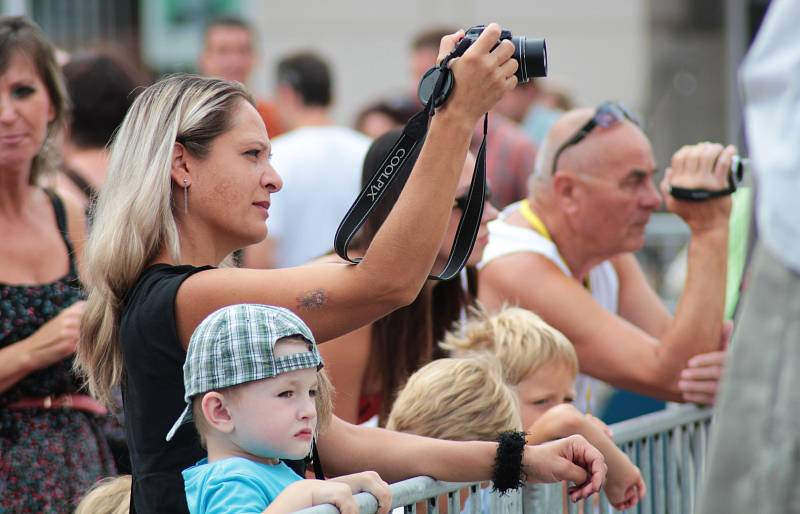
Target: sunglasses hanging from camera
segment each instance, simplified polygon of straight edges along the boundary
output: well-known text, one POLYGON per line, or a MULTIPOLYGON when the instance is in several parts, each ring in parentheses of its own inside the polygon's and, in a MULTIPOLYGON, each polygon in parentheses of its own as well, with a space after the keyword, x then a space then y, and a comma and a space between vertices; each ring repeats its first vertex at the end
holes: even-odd
MULTIPOLYGON (((400 137, 376 172, 359 194, 338 227, 333 247, 340 257, 356 265, 362 259, 349 257, 348 248, 355 235, 378 204, 391 183, 397 180, 403 188, 413 168, 408 162, 417 147, 424 142, 430 120, 436 108, 444 104, 454 85, 453 73, 447 66, 451 60, 462 55, 470 45, 470 41, 462 39, 455 49, 438 65, 430 69, 421 80, 419 92, 425 108, 412 117, 404 128, 400 137)), ((466 263, 471 253, 478 233, 483 212, 486 189, 486 146, 488 119, 488 112, 484 117, 483 138, 462 216, 459 221, 454 243, 445 266, 438 275, 428 275, 431 280, 449 280, 458 274, 466 263)))

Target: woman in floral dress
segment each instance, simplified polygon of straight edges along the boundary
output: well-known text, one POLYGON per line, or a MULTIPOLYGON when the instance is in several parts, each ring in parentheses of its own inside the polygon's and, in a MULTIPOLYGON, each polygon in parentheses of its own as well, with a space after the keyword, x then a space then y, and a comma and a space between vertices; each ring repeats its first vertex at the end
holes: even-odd
POLYGON ((116 473, 112 458, 98 422, 105 409, 81 392, 81 385, 71 370, 83 305, 75 249, 83 242, 85 221, 80 207, 64 201, 42 185, 44 178, 53 172, 52 141, 63 120, 66 98, 52 49, 37 26, 22 17, 1 17, 0 22, 0 513, 70 513, 83 493, 100 477, 116 473))

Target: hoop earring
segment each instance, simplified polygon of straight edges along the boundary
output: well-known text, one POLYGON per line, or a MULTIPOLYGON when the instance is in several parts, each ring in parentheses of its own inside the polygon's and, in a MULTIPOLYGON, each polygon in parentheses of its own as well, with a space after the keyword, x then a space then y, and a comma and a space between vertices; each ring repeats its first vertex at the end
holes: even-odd
POLYGON ((188 215, 188 181, 185 177, 183 180, 184 200, 184 215, 188 215))

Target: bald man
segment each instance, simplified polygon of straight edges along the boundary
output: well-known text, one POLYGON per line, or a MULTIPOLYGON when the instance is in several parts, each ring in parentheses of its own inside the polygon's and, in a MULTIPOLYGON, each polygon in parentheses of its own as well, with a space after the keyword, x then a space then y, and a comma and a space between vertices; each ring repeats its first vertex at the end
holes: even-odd
POLYGON ((622 388, 666 400, 713 403, 723 360, 722 344, 730 334, 723 323, 730 196, 700 202, 679 201, 664 193, 669 185, 722 191, 727 185, 727 172, 736 148, 707 143, 681 148, 673 157, 661 187, 667 209, 681 217, 691 230, 686 285, 673 317, 647 282, 633 254, 644 245, 646 224, 663 199, 653 181, 657 169, 649 140, 621 106, 606 102, 596 109, 581 109, 568 112, 552 128, 541 147, 527 199, 509 206, 490 227, 490 238, 479 273, 479 299, 490 309, 509 302, 533 310, 574 342, 582 373, 622 388))

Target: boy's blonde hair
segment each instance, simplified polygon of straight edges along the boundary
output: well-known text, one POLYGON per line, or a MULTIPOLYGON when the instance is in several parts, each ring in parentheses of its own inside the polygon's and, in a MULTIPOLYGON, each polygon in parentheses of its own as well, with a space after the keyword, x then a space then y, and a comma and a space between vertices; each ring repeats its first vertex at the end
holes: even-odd
POLYGON ((495 440, 500 432, 511 430, 521 430, 522 426, 517 395, 504 381, 499 361, 491 353, 460 358, 450 358, 433 361, 415 372, 399 392, 390 413, 386 427, 392 430, 441 439, 461 441, 476 440, 495 440))
POLYGON ((566 365, 575 376, 578 372, 578 359, 572 343, 560 332, 542 320, 539 316, 528 310, 517 307, 505 307, 496 313, 490 315, 484 308, 472 308, 470 319, 446 335, 444 341, 440 346, 456 355, 462 355, 471 351, 489 351, 497 355, 503 369, 506 382, 512 385, 517 385, 528 375, 538 370, 546 364, 559 363, 566 365))
MULTIPOLYGON (((315 432, 315 436, 324 430, 330 424, 333 414, 333 395, 334 387, 327 374, 323 368, 316 372, 318 376, 318 385, 317 394, 315 400, 317 415, 317 423, 315 432)), ((200 438, 201 445, 206 448, 206 435, 210 429, 210 427, 202 411, 201 404, 201 399, 206 393, 195 396, 192 402, 192 415, 194 424, 200 438)), ((233 397, 238 394, 241 385, 227 388, 217 391, 223 394, 231 395, 233 397)), ((290 339, 285 337, 284 341, 290 339)))
POLYGON ((104 478, 94 484, 87 492, 79 503, 74 514, 128 514, 130 506, 131 486, 132 480, 130 475, 123 475, 121 476, 104 478))

